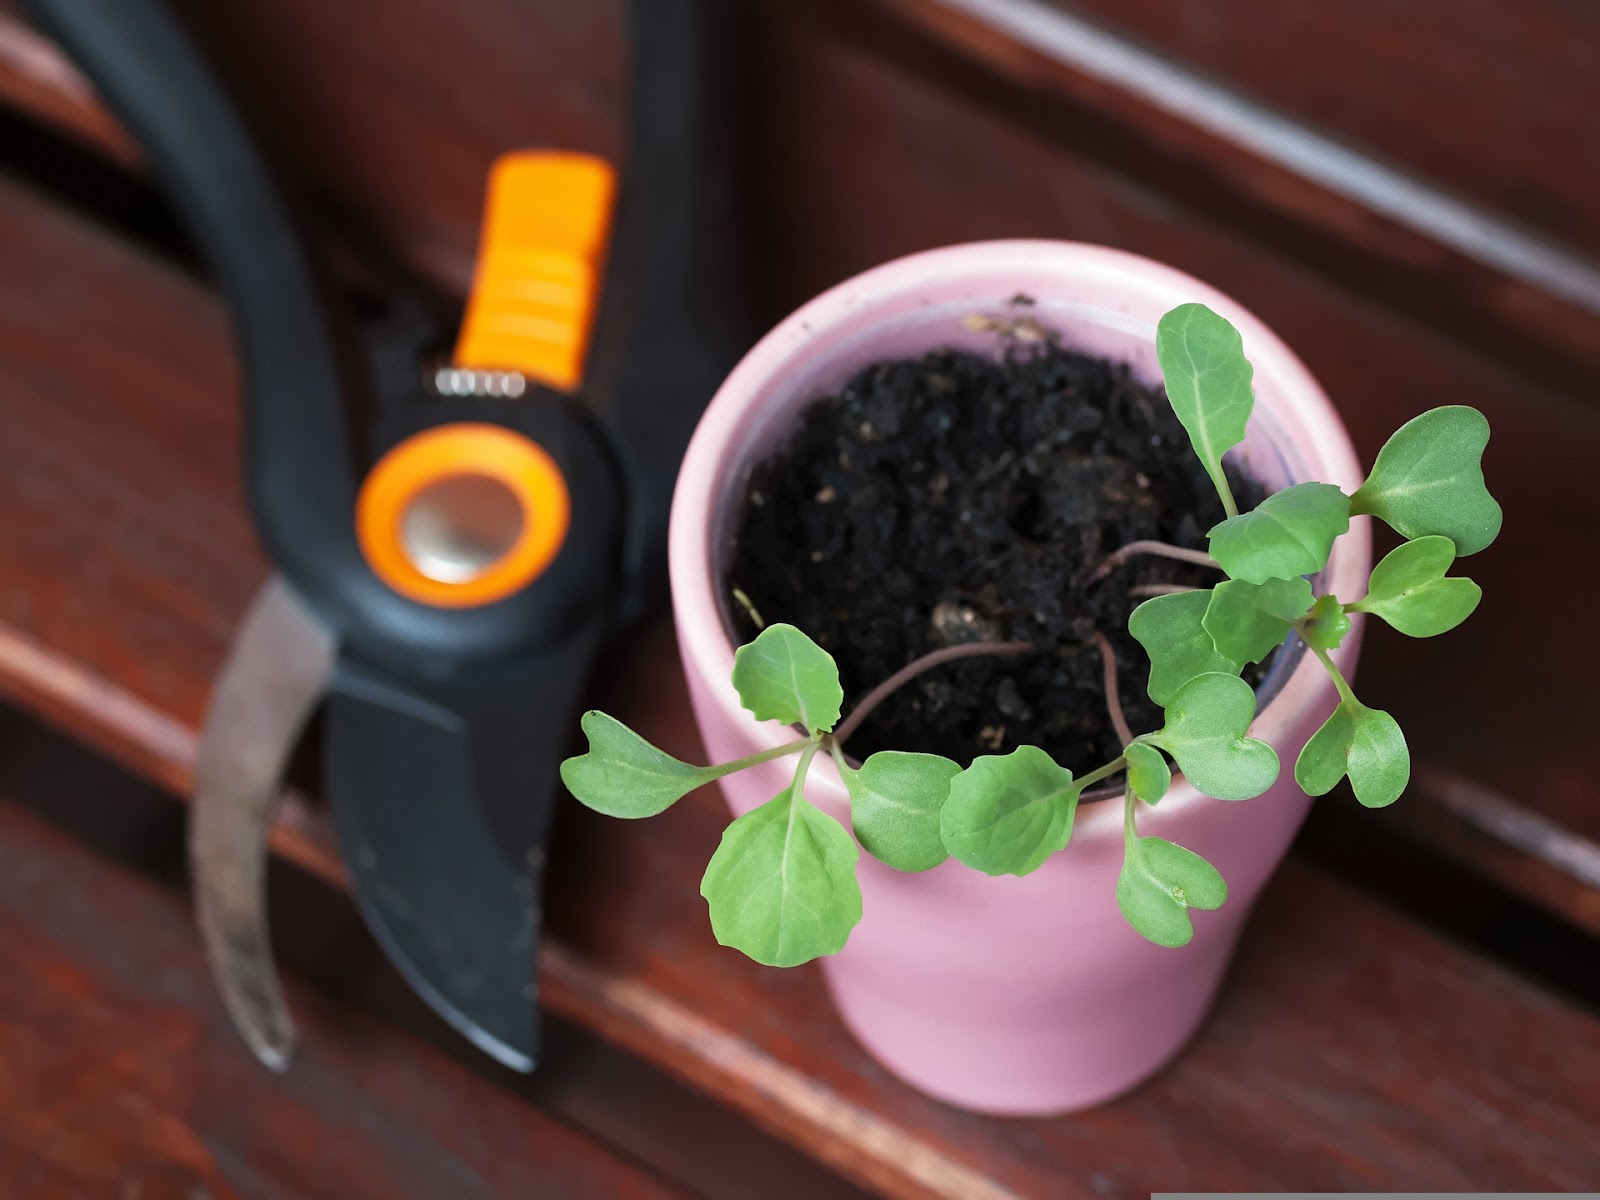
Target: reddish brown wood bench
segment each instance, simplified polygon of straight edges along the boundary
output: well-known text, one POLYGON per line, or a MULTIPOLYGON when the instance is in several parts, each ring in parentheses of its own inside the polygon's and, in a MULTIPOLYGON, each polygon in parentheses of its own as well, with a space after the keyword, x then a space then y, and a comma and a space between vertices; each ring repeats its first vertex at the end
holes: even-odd
MULTIPOLYGON (((1353 814, 1375 838, 1408 838, 1574 927, 1600 933, 1600 814, 1583 760, 1587 710, 1566 684, 1598 666, 1596 639, 1578 637, 1544 658, 1529 654, 1529 628, 1551 623, 1526 586, 1554 546, 1588 546, 1600 503, 1582 481, 1600 444, 1600 415, 1572 381, 1600 361, 1600 314, 1312 184, 1283 165, 1203 136, 1051 55, 1048 5, 804 5, 768 0, 754 48, 769 65, 759 98, 776 152, 756 165, 767 284, 774 310, 868 262, 934 242, 1021 232, 1107 241, 1159 256, 1211 279, 1269 317, 1326 383, 1368 457, 1397 418, 1444 400, 1479 405, 1495 425, 1488 469, 1509 517, 1501 544, 1472 565, 1488 597, 1470 627, 1436 645, 1372 636, 1362 689, 1405 723, 1423 769, 1392 815, 1353 814), (1088 110, 1091 127, 1044 134, 1037 109, 1061 118, 1088 110), (1212 182, 1157 186, 1194 156, 1212 182), (1220 216, 1230 187, 1263 227, 1220 216), (1326 262, 1333 243, 1349 245, 1350 262, 1326 262)), ((706 793, 647 826, 568 815, 553 862, 546 1000, 552 1011, 710 1095, 866 1188, 902 1196, 1105 1196, 1169 1189, 1571 1189, 1600 1181, 1600 1022, 1591 1010, 1460 945, 1303 858, 1293 859, 1269 891, 1213 1019, 1177 1065, 1125 1100, 1069 1119, 1006 1122, 967 1116, 921 1098, 877 1069, 836 1022, 814 971, 769 972, 713 945, 695 885, 719 831, 718 798, 706 793)), ((208 687, 241 611, 265 573, 237 492, 235 376, 222 312, 203 283, 14 178, 0 183, 0 695, 177 796, 186 791, 208 687)), ((331 210, 362 214, 381 249, 448 291, 462 285, 484 161, 505 144, 539 139, 613 149, 618 127, 615 12, 536 4, 515 19, 559 36, 520 59, 494 34, 509 11, 480 0, 444 26, 423 0, 404 0, 377 31, 299 0, 193 13, 247 96, 274 87, 293 162, 331 210), (468 60, 500 104, 454 108, 424 102, 468 60)), ((439 1164, 461 1162, 485 1195, 520 1193, 509 1172, 549 1158, 551 1194, 653 1194, 651 1182, 405 1035, 297 989, 312 1080, 251 1075, 204 983, 194 945, 179 999, 151 1017, 166 1033, 125 1068, 136 1082, 171 1057, 193 1089, 237 1087, 236 1108, 194 1115, 194 1092, 162 1092, 151 1111, 171 1113, 151 1162, 248 1195, 267 1157, 236 1159, 229 1112, 286 1110, 309 1127, 351 1104, 425 1131, 404 1176, 352 1175, 347 1194, 453 1195, 439 1164), (435 1115, 401 1112, 389 1069, 438 1090, 435 1115), (481 1155, 458 1149, 457 1110, 476 1113, 481 1155)), ((178 905, 0 807, 0 866, 50 860, 81 887, 0 883, 0 922, 44 982, 0 990, 0 1024, 43 1072, 90 1069, 38 1048, 48 1010, 94 1063, 116 1051, 83 988, 138 996, 141 959, 106 959, 88 912, 58 916, 73 895, 105 895, 105 930, 175 946, 187 932, 178 905)), ((635 635, 627 678, 603 671, 597 699, 685 758, 697 754, 669 631, 660 620, 635 635)), ((31 58, 0 57, 0 95, 38 120, 128 162, 127 143, 96 107, 31 58)), ((341 872, 315 803, 295 802, 274 837, 283 857, 334 883, 341 872)), ((20 1091, 0 1093, 0 1148, 56 1130, 20 1091)), ((1448 145, 1421 166, 1487 204, 1505 197, 1448 145)), ((1531 168, 1517 218, 1559 209, 1565 176, 1531 168)), ((16 1172, 43 1196, 81 1167, 18 1151, 16 1172)), ((1414 148, 1359 113, 1345 131, 1408 163, 1414 148)), ((1537 60, 1554 13, 1539 8, 1507 53, 1537 60)), ((1172 46, 1230 74, 1243 68, 1200 41, 1172 46)), ((1287 70, 1249 86, 1294 110, 1287 70)), ((1576 217, 1542 231, 1587 249, 1592 232, 1576 217)), ((147 1150, 132 1136, 103 1144, 104 1164, 147 1150)), ((113 1078, 93 1077, 91 1110, 114 1103, 113 1078)), ((32 45, 20 27, 0 25, 0 44, 32 45)), ((285 1192, 312 1186, 293 1176, 265 1176, 285 1192)))

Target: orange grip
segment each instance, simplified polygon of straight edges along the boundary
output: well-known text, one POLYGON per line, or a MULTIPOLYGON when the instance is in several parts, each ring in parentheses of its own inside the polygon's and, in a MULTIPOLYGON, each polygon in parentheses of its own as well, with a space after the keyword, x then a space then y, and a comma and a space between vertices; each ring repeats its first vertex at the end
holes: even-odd
POLYGON ((558 390, 575 391, 581 386, 593 322, 597 311, 615 191, 615 172, 605 160, 589 155, 559 152, 519 152, 499 157, 490 171, 486 209, 473 287, 455 349, 454 363, 463 368, 517 371, 558 390))

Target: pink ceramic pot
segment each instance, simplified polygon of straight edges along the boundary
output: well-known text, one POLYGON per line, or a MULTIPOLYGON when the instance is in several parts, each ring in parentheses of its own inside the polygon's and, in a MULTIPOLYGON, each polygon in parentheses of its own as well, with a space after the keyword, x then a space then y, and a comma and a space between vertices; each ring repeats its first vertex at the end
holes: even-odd
MULTIPOLYGON (((1197 936, 1182 950, 1160 949, 1137 936, 1118 911, 1113 892, 1123 854, 1120 803, 1083 803, 1070 846, 1028 877, 986 877, 952 860, 925 874, 900 874, 862 853, 858 869, 865 915, 843 952, 821 964, 834 1001, 855 1037, 889 1070, 927 1093, 966 1108, 1000 1114, 1050 1114, 1097 1104, 1138 1084, 1174 1056, 1205 1017, 1247 915, 1310 807, 1291 777, 1295 754, 1335 705, 1334 691, 1320 666, 1297 645, 1265 682, 1254 734, 1275 744, 1284 765, 1277 786, 1254 801, 1229 803, 1204 797, 1178 778, 1158 808, 1140 813, 1140 830, 1194 849, 1219 867, 1232 892, 1222 910, 1192 913, 1197 936)), ((1035 299, 1031 315, 1062 332, 1065 345, 1130 363, 1138 376, 1159 380, 1152 342, 1159 315, 1180 303, 1201 300, 1237 325, 1254 368, 1257 405, 1243 454, 1250 470, 1271 487, 1317 479, 1354 491, 1364 477, 1339 417, 1300 361, 1259 319, 1216 290, 1167 266, 1091 244, 999 240, 927 251, 875 268, 815 298, 771 331, 726 379, 699 426, 681 470, 671 520, 670 563, 678 635, 695 712, 712 761, 730 760, 793 738, 793 731, 744 713, 729 682, 734 646, 720 571, 749 468, 784 441, 802 408, 868 364, 946 346, 993 348, 993 335, 969 331, 962 318, 973 312, 1000 314, 1018 293, 1035 299)), ((1349 601, 1362 595, 1371 561, 1366 517, 1335 548, 1323 587, 1349 601)), ((780 761, 736 775, 721 785, 735 814, 747 812, 780 792, 794 764, 780 761)), ((813 763, 807 795, 849 826, 848 799, 836 770, 824 754, 813 763)), ((1336 656, 1347 673, 1353 668, 1360 636, 1361 617, 1336 656)))

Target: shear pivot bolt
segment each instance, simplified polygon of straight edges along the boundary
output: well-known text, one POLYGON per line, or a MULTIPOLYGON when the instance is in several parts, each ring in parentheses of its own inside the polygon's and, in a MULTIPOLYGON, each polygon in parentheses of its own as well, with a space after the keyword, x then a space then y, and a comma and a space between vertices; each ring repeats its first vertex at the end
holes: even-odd
POLYGON ((476 580, 503 558, 516 543, 522 531, 524 516, 522 505, 506 483, 485 474, 464 473, 440 478, 419 490, 407 507, 402 524, 402 540, 407 557, 420 573, 441 583, 458 584, 476 580))

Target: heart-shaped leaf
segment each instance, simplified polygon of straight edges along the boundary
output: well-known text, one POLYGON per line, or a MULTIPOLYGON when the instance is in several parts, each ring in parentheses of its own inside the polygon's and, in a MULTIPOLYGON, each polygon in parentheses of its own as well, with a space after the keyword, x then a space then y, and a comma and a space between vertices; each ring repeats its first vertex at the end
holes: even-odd
POLYGON ((941 836, 940 815, 949 794, 952 780, 962 772, 959 764, 937 755, 886 750, 869 756, 858 771, 842 765, 840 771, 851 799, 852 826, 859 841, 868 852, 887 865, 901 871, 920 872, 936 866, 949 856, 941 836))
POLYGON ((1351 621, 1344 606, 1335 596, 1325 595, 1318 598, 1303 628, 1304 639, 1310 645, 1319 649, 1330 651, 1337 648, 1351 629, 1351 621))
POLYGON ((862 915, 862 900, 855 869, 859 853, 856 842, 838 821, 817 809, 792 786, 770 801, 728 825, 702 879, 701 894, 707 901, 714 934, 720 944, 736 948, 754 960, 769 966, 792 966, 841 950, 862 915))
POLYGON ((657 815, 688 793, 728 772, 715 767, 695 767, 668 755, 613 718, 596 710, 583 715, 581 725, 590 745, 585 754, 564 760, 559 771, 563 782, 572 795, 588 807, 606 815, 625 818, 641 818, 657 815))
POLYGON ((1116 890, 1118 904, 1126 919, 1140 934, 1158 945, 1174 948, 1187 944, 1193 937, 1193 928, 1187 910, 1191 908, 1214 910, 1226 901, 1228 890, 1225 880, 1210 863, 1190 850, 1158 837, 1139 837, 1128 843, 1116 890))
POLYGON ((1253 510, 1220 522, 1208 532, 1210 552, 1230 578, 1260 584, 1271 578, 1291 579, 1320 571, 1327 563, 1334 540, 1349 529, 1350 501, 1336 485, 1312 482, 1293 485, 1269 496, 1253 510))
POLYGON ((1233 499, 1221 465, 1224 454, 1243 440, 1253 405, 1252 368, 1244 354, 1241 336, 1227 320, 1200 303, 1188 303, 1172 309, 1161 318, 1157 326, 1156 350, 1169 401, 1228 511, 1233 511, 1233 499))
POLYGON ((1384 807, 1394 802, 1404 791, 1410 776, 1409 750, 1399 724, 1385 711, 1367 708, 1352 697, 1344 700, 1307 743, 1296 761, 1295 776, 1301 788, 1310 796, 1326 795, 1347 773, 1358 801, 1368 807, 1384 807))
POLYGON ((1431 535, 1405 542, 1387 555, 1371 572, 1367 595, 1350 609, 1375 614, 1401 633, 1418 638, 1438 635, 1456 627, 1474 611, 1481 598, 1481 588, 1470 579, 1444 575, 1456 557, 1454 544, 1447 536, 1431 535))
POLYGON ((1277 755, 1268 743, 1246 736, 1255 712, 1255 696, 1249 685, 1235 676, 1217 673, 1200 676, 1186 684, 1166 707, 1164 728, 1143 738, 1170 753, 1189 782, 1205 795, 1228 800, 1249 799, 1262 793, 1275 782, 1279 767, 1277 755))
POLYGON ((1230 660, 1252 663, 1259 662, 1285 641, 1294 622, 1312 608, 1314 599, 1310 584, 1298 576, 1292 579, 1270 579, 1259 585, 1239 580, 1229 580, 1212 588, 1212 597, 1201 623, 1220 654, 1230 660))
POLYGON ((1039 867, 1050 854, 1065 847, 1069 839, 1080 790, 1070 771, 1057 765, 1042 749, 1024 745, 1006 756, 981 756, 951 782, 949 796, 940 816, 943 844, 958 860, 988 875, 1026 875, 1039 867))
POLYGON ((732 681, 743 706, 758 719, 802 724, 812 733, 831 730, 838 720, 844 697, 834 659, 795 626, 780 623, 768 626, 752 641, 735 652, 732 681))
POLYGON ((1243 664, 1220 653, 1203 625, 1203 620, 1212 598, 1212 589, 1156 596, 1141 603, 1129 617, 1129 631, 1144 649, 1151 663, 1147 693, 1158 705, 1164 705, 1186 684, 1199 675, 1216 672, 1238 674, 1243 664))
POLYGON ((1124 754, 1127 760, 1127 777, 1128 785, 1137 797, 1152 806, 1158 803, 1170 786, 1170 769, 1163 754, 1151 744, 1135 742, 1124 748, 1124 754))
POLYGON ((1458 557, 1484 550, 1496 537, 1502 525, 1502 510, 1486 488, 1480 461, 1491 432, 1486 418, 1472 407, 1456 405, 1431 409, 1401 426, 1383 446, 1365 483, 1352 498, 1351 513, 1376 515, 1408 539, 1440 534, 1452 540, 1458 557))

